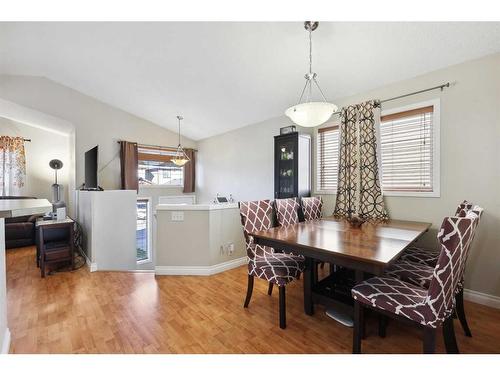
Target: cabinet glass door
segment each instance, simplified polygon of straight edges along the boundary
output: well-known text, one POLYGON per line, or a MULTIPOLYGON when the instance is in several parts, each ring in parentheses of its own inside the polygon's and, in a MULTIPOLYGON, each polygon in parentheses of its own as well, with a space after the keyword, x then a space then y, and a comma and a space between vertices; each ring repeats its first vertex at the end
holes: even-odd
POLYGON ((278 165, 279 197, 282 198, 287 198, 296 196, 296 192, 294 191, 295 169, 295 158, 298 157, 296 148, 296 144, 293 139, 279 141, 278 148, 278 165))

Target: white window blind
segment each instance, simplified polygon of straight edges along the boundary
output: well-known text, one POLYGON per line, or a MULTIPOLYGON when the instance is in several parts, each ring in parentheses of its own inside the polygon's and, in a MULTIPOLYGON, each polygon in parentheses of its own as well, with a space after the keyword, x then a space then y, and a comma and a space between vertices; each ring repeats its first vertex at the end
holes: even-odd
POLYGON ((339 138, 339 131, 338 126, 333 126, 329 127, 318 129, 317 144, 317 191, 336 191, 337 187, 338 167, 338 158, 339 150, 338 146, 339 138))
POLYGON ((433 105, 387 115, 381 117, 380 135, 381 151, 382 177, 383 190, 397 192, 433 192, 433 186, 433 111, 433 105))

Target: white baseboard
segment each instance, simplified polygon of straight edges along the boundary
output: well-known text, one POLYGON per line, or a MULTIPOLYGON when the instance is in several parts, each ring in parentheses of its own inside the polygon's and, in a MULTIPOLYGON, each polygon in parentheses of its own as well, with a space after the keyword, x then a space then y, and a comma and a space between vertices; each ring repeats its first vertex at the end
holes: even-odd
POLYGON ((82 252, 83 255, 85 259, 86 263, 89 268, 90 272, 94 272, 97 271, 97 263, 92 263, 85 253, 86 252, 82 252))
POLYGON ((11 338, 10 330, 7 328, 6 327, 3 340, 0 354, 7 354, 9 353, 11 338))
POLYGON ((464 289, 464 299, 473 302, 491 307, 498 309, 500 309, 500 297, 487 294, 475 291, 468 289, 464 289))
POLYGON ((207 276, 215 274, 238 267, 247 263, 247 256, 214 265, 210 266, 155 266, 155 275, 188 275, 203 276, 207 276))

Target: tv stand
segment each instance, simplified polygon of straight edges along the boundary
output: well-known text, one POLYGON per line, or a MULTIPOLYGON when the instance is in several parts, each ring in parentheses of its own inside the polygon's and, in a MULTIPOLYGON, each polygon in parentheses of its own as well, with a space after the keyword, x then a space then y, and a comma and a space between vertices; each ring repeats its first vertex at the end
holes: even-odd
POLYGON ((96 188, 87 188, 86 189, 85 184, 82 184, 81 188, 78 190, 83 191, 104 191, 104 189, 103 188, 99 186, 96 188))

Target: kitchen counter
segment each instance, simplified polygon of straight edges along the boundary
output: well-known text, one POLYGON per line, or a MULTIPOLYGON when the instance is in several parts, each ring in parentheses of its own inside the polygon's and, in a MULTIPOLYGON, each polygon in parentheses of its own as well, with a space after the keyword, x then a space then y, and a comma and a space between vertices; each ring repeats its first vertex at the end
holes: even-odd
POLYGON ((156 210, 159 211, 165 210, 168 211, 209 211, 216 210, 231 209, 238 208, 238 203, 223 203, 219 204, 209 203, 204 204, 160 204, 156 206, 156 210))
POLYGON ((205 204, 157 204, 155 213, 157 227, 155 275, 210 275, 243 265, 247 263, 244 239, 239 210, 238 203, 232 203, 214 204, 209 203, 205 204))
POLYGON ((46 199, 0 199, 0 218, 16 217, 21 216, 37 214, 44 214, 52 210, 52 204, 46 199))

